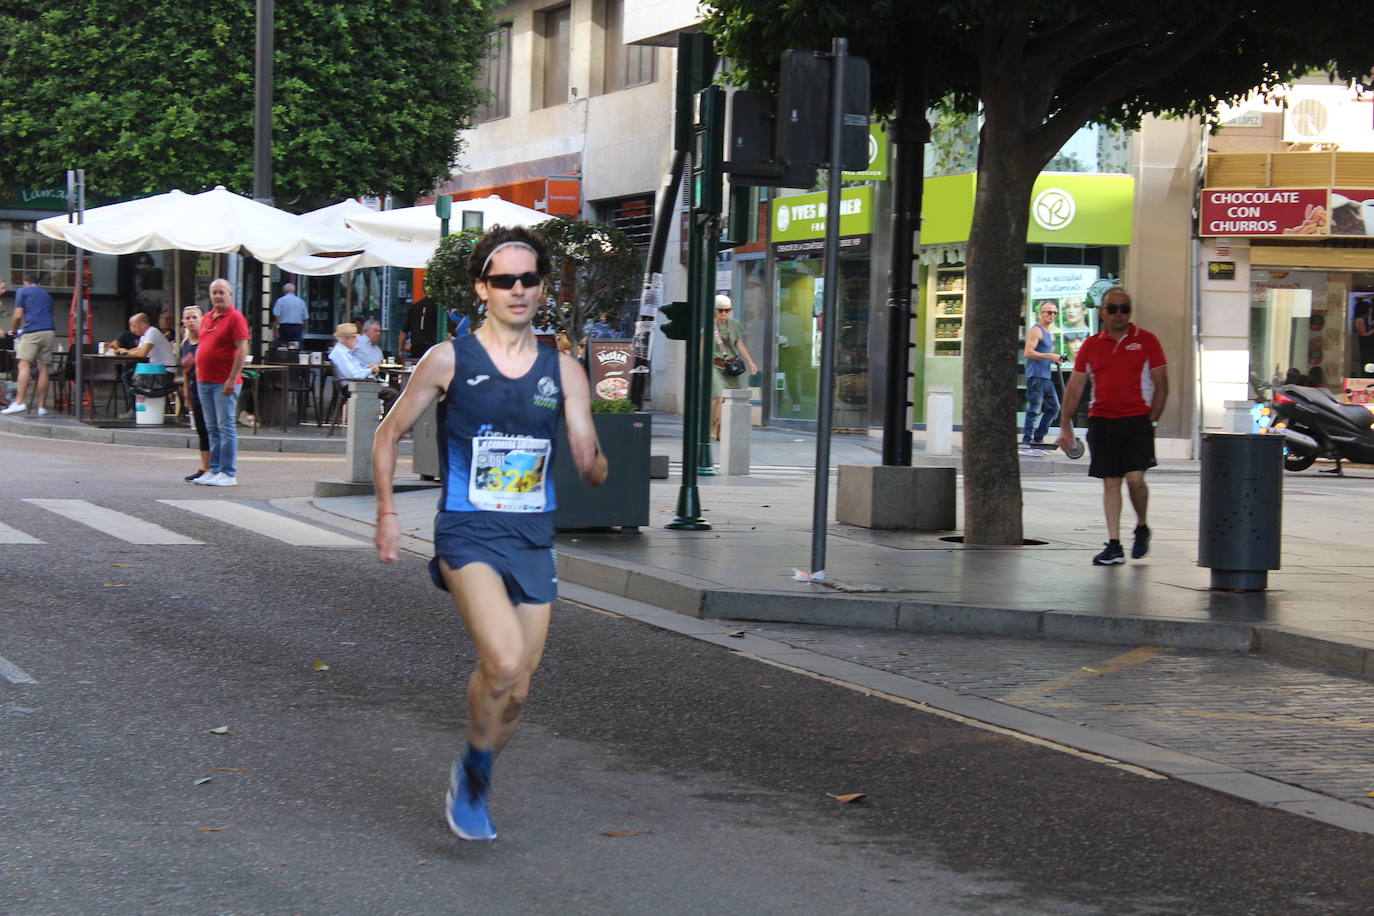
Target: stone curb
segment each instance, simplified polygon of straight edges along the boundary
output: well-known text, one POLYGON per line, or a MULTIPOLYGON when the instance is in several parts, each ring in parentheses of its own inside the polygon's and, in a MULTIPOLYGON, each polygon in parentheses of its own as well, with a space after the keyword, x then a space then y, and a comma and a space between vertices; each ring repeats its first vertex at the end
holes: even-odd
POLYGON ((1374 809, 1303 789, 1222 763, 1137 740, 1092 729, 997 701, 969 695, 918 680, 792 646, 751 633, 739 634, 734 627, 717 621, 692 618, 664 611, 661 607, 573 584, 560 590, 562 597, 799 671, 896 698, 966 720, 1099 757, 1104 764, 1126 764, 1265 807, 1271 807, 1356 832, 1374 835, 1374 809))
POLYGON ((884 598, 728 589, 714 582, 683 575, 611 563, 564 543, 558 544, 560 581, 702 619, 724 618, 748 621, 1046 639, 1118 645, 1140 644, 1211 651, 1250 652, 1328 668, 1365 677, 1374 677, 1374 641, 1342 640, 1288 626, 1239 622, 1104 615, 1048 609, 1036 610, 925 602, 903 598, 884 598))

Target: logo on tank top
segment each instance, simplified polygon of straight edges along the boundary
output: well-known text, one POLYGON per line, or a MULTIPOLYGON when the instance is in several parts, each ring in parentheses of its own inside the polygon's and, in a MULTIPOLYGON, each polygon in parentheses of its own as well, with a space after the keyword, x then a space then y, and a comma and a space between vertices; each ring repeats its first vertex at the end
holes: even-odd
POLYGON ((475 386, 487 380, 490 377, 487 375, 477 375, 477 376, 466 379, 466 383, 470 386, 475 386))
POLYGON ((537 392, 531 402, 536 406, 553 410, 557 410, 558 404, 556 397, 559 393, 559 387, 552 377, 546 376, 540 378, 537 384, 537 392))

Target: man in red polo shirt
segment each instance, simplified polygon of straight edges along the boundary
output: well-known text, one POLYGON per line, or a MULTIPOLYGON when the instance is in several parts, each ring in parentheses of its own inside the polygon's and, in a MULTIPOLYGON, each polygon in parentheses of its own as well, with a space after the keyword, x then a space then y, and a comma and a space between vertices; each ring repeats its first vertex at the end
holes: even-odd
POLYGON ((232 301, 232 289, 225 279, 215 279, 209 289, 212 308, 202 319, 195 361, 197 388, 210 444, 210 470, 191 482, 211 486, 236 486, 237 418, 237 402, 242 382, 240 372, 247 358, 249 346, 249 329, 244 315, 235 308, 232 301))
POLYGON ((1064 398, 1059 443, 1066 452, 1074 447, 1075 437, 1072 421, 1088 377, 1093 380, 1093 394, 1089 409, 1088 443, 1091 454, 1089 474, 1104 481, 1104 506, 1109 538, 1104 550, 1093 558, 1094 565, 1117 565, 1126 562, 1120 539, 1121 489, 1124 478, 1137 519, 1131 553, 1133 560, 1147 555, 1151 533, 1146 521, 1148 492, 1143 473, 1155 464, 1154 429, 1167 401, 1168 387, 1165 356, 1156 336, 1131 324, 1131 298, 1122 287, 1113 287, 1104 293, 1098 307, 1101 332, 1087 339, 1079 350, 1064 398))

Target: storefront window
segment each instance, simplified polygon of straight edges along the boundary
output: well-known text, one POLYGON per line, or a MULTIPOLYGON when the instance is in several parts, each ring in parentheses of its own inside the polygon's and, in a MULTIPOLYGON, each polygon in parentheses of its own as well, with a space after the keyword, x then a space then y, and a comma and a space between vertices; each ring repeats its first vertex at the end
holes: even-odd
POLYGON ((1362 299, 1373 296, 1374 275, 1337 272, 1268 269, 1251 271, 1249 347, 1251 380, 1255 384, 1324 384, 1336 391, 1343 378, 1369 376, 1363 365, 1374 360, 1374 346, 1363 344, 1357 331, 1362 299))
MULTIPOLYGON (((1131 166, 1132 133, 1106 128, 1099 125, 1086 125, 1075 133, 1043 170, 1049 172, 1129 174, 1131 166)), ((925 150, 925 177, 932 177, 975 171, 977 161, 980 117, 954 116, 932 112, 928 114, 932 126, 931 139, 925 150)))
MULTIPOLYGON (((821 319, 825 294, 824 260, 819 258, 778 261, 776 293, 778 321, 774 366, 773 414, 778 420, 813 421, 817 419, 818 380, 821 357, 821 319)), ((868 378, 869 258, 855 256, 840 259, 833 424, 838 429, 866 429, 868 424, 868 378)))
POLYGON ((24 276, 34 274, 40 278, 40 285, 48 289, 73 289, 75 282, 75 249, 65 242, 40 234, 32 222, 13 222, 8 224, 9 246, 8 268, 4 276, 10 289, 18 289, 24 276))

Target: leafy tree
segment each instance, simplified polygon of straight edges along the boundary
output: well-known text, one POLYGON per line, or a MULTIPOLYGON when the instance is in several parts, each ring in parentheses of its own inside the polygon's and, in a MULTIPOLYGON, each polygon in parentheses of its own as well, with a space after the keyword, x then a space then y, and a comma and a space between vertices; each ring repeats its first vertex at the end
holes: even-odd
POLYGON ((472 283, 467 274, 467 264, 473 249, 484 233, 480 230, 471 228, 441 239, 435 254, 427 264, 424 288, 427 295, 446 311, 452 310, 469 318, 473 327, 481 322, 481 313, 472 283))
POLYGON ((1192 114, 1210 118, 1219 100, 1238 99, 1255 87, 1267 88, 1318 68, 1366 73, 1374 6, 1316 0, 1299 13, 1280 0, 1158 0, 1138 4, 1068 2, 1064 0, 800 0, 779 5, 770 0, 711 0, 707 27, 716 37, 719 51, 735 62, 734 80, 764 89, 776 82, 779 55, 786 47, 828 50, 831 36, 848 37, 851 53, 872 61, 874 108, 880 115, 911 106, 915 94, 944 101, 954 112, 982 113, 976 201, 968 249, 964 351, 965 539, 973 544, 1021 544, 1022 500, 1014 437, 1016 404, 1006 393, 1015 390, 1023 265, 1031 190, 1037 175, 1080 127, 1089 122, 1134 129, 1146 114, 1192 114))
POLYGON ((625 233, 611 226, 580 219, 554 218, 535 227, 548 241, 553 269, 545 287, 549 298, 536 317, 536 324, 567 333, 573 344, 573 355, 577 355, 583 328, 591 316, 601 311, 609 311, 618 316, 629 296, 636 300, 642 279, 643 263, 633 244, 625 233))
MULTIPOLYGON (((618 315, 627 299, 637 293, 642 276, 642 262, 630 239, 615 227, 579 219, 555 218, 533 227, 548 241, 552 271, 545 284, 546 297, 534 316, 534 327, 568 333, 576 356, 582 330, 590 316, 605 309, 618 315)), ((470 318, 474 327, 482 321, 482 312, 466 270, 469 258, 483 231, 469 229, 443 239, 427 266, 425 292, 443 307, 470 318)))
MULTIPOLYGON (((0 184, 41 188, 61 185, 65 169, 83 166, 94 197, 140 196, 178 188, 191 192, 222 184, 240 193, 252 191, 255 0, 220 0, 214 3, 116 0, 0 0, 0 180, 0 184)), ((483 97, 475 81, 489 26, 484 0, 358 0, 345 4, 314 0, 275 4, 273 191, 279 204, 306 209, 344 196, 390 193, 413 198, 449 174, 459 149, 458 135, 483 97)))

